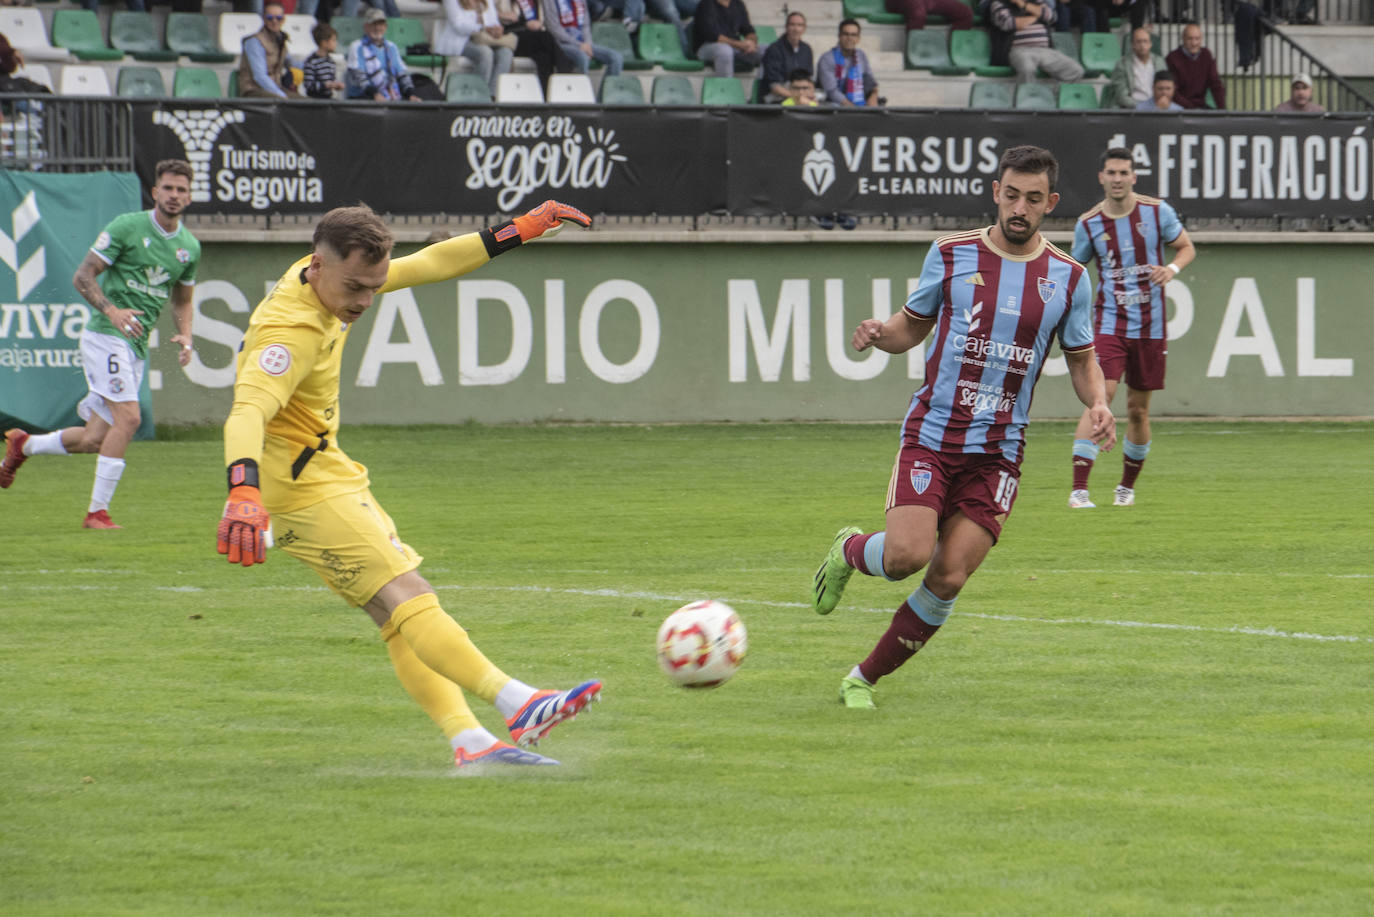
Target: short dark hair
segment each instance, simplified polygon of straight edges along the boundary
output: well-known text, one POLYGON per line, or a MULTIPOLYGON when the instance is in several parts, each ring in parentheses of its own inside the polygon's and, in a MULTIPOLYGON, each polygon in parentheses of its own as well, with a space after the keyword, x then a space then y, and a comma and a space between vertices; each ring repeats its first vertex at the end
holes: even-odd
POLYGON ((1134 164, 1133 157, 1130 151, 1124 147, 1117 146, 1108 148, 1101 154, 1099 162, 1099 170, 1105 168, 1107 160, 1125 160, 1131 162, 1133 169, 1134 164))
POLYGON ((337 32, 329 23, 319 22, 313 28, 311 33, 313 41, 318 45, 336 36, 337 32))
POLYGON ((799 68, 791 71, 788 75, 788 82, 793 82, 799 80, 805 80, 815 82, 809 70, 803 68, 799 68))
POLYGON ((1175 78, 1173 74, 1169 69, 1156 71, 1153 77, 1153 83, 1157 83, 1164 81, 1174 82, 1175 78))
POLYGON ((173 174, 183 176, 190 182, 194 182, 194 171, 189 162, 179 159, 165 159, 156 163, 154 171, 154 185, 158 182, 164 174, 173 174))
POLYGON ((354 250, 361 250, 366 261, 374 265, 390 254, 394 241, 392 234, 380 217, 365 204, 355 206, 335 208, 327 212, 316 226, 313 236, 314 249, 327 248, 340 258, 347 258, 354 250))
POLYGON ((846 26, 851 25, 861 30, 861 26, 858 20, 854 18, 844 18, 839 24, 837 31, 837 33, 842 33, 846 26))
POLYGON ((262 5, 264 14, 266 12, 266 8, 270 6, 276 6, 285 11, 285 6, 283 0, 264 0, 262 5))
POLYGON ((1049 150, 1031 145, 1023 145, 1005 149, 999 161, 999 180, 1003 178, 1008 170, 1031 174, 1047 174, 1050 192, 1055 192, 1059 172, 1059 165, 1055 156, 1049 150))
POLYGON ((785 26, 794 17, 800 18, 805 25, 806 23, 806 17, 802 12, 795 10, 791 10, 785 18, 785 26))

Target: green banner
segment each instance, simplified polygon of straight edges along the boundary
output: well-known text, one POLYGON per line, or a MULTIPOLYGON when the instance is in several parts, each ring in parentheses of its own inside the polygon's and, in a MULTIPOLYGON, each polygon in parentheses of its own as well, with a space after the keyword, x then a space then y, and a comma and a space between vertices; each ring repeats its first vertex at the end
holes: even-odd
MULTIPOLYGON (((775 244, 543 243, 514 251, 457 281, 383 295, 352 331, 344 359, 342 405, 346 422, 437 423, 559 420, 631 422, 786 419, 897 420, 923 377, 922 355, 855 354, 848 345, 853 327, 866 316, 884 317, 899 309, 917 276, 929 243, 798 243, 775 244)), ((1200 243, 1198 260, 1166 289, 1171 305, 1167 389, 1155 396, 1152 413, 1163 415, 1374 416, 1374 381, 1365 348, 1374 337, 1374 311, 1368 307, 1374 272, 1367 245, 1200 243)), ((211 244, 206 246, 195 297, 196 356, 184 371, 177 366, 173 346, 153 353, 151 366, 160 370, 159 417, 178 422, 222 422, 230 404, 234 356, 250 311, 274 280, 308 245, 211 244)), ((1080 413, 1061 356, 1054 357, 1036 391, 1034 416, 1071 417, 1080 413)), ((1124 395, 1113 408, 1124 419, 1124 395)))
MULTIPOLYGON (((115 215, 140 208, 140 190, 134 173, 49 174, 0 170, 0 381, 0 422, 45 431, 82 423, 74 407, 88 393, 80 360, 79 337, 91 313, 70 280, 97 235, 115 215)), ((146 375, 140 397, 142 412, 141 436, 152 434, 152 417, 149 380, 146 375)))

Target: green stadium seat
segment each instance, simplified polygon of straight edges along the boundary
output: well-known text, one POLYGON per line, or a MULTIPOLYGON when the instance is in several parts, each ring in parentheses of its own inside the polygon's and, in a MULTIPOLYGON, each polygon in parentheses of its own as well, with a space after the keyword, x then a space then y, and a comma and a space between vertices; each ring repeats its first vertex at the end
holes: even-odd
POLYGON ((448 62, 446 56, 431 53, 421 54, 408 53, 407 49, 415 45, 430 43, 430 38, 426 31, 425 24, 422 20, 409 17, 395 17, 387 20, 388 26, 385 38, 394 43, 401 53, 407 67, 444 68, 448 62))
POLYGON ((469 72, 457 72, 446 75, 444 87, 446 101, 473 104, 491 104, 492 97, 488 83, 477 74, 469 72))
POLYGON ((952 66, 970 69, 978 76, 995 77, 1012 76, 1014 72, 1010 66, 992 65, 990 38, 987 32, 981 29, 954 30, 950 34, 950 44, 949 49, 952 66))
POLYGON ((110 47, 104 39, 99 20, 95 12, 84 9, 58 9, 53 12, 52 27, 52 41, 55 46, 65 48, 82 61, 115 61, 124 58, 124 52, 110 47))
POLYGON ((166 88, 158 68, 141 66, 120 67, 116 83, 116 95, 125 98, 160 98, 166 96, 166 88))
POLYGON ((1050 34, 1053 48, 1073 60, 1077 62, 1080 58, 1080 52, 1078 40, 1074 33, 1051 30, 1050 34))
POLYGON ((214 70, 204 67, 179 67, 175 72, 173 82, 173 96, 179 98, 222 98, 223 94, 218 75, 214 70))
POLYGON ((170 12, 167 19, 166 43, 169 50, 198 63, 229 63, 236 60, 236 55, 219 51, 216 39, 205 16, 199 13, 183 12, 170 12))
POLYGON ((843 9, 845 18, 863 18, 874 24, 905 24, 905 18, 902 14, 890 13, 886 11, 883 0, 844 0, 843 9))
POLYGON ((363 29, 361 17, 335 15, 330 19, 330 24, 336 31, 338 35, 338 51, 346 54, 348 48, 351 43, 363 37, 363 29))
POLYGON ((639 29, 639 54, 642 59, 656 64, 669 71, 693 72, 703 70, 705 66, 704 62, 688 59, 684 53, 676 27, 666 23, 644 22, 639 29))
POLYGON ((1058 89, 1057 100, 1059 110, 1093 110, 1099 107, 1096 87, 1087 83, 1061 83, 1058 89))
POLYGON ((970 73, 970 68, 953 66, 948 48, 948 34, 943 30, 908 30, 905 59, 906 68, 914 70, 928 70, 934 76, 960 76, 970 73))
POLYGON ((606 106, 623 106, 644 105, 646 102, 642 83, 637 76, 623 74, 603 77, 599 90, 600 103, 606 106))
POLYGON ((627 31, 621 21, 611 20, 592 23, 592 43, 618 51, 622 55, 624 70, 646 70, 654 68, 653 62, 640 58, 627 31))
POLYGON ((240 96, 239 87, 239 74, 237 68, 229 72, 227 79, 226 95, 230 98, 236 98, 240 96))
POLYGON ((111 45, 139 61, 168 62, 176 60, 177 52, 166 49, 158 36, 156 26, 151 13, 122 10, 112 12, 110 31, 111 45))
POLYGON ((971 87, 968 107, 972 109, 1008 109, 1013 108, 1013 93, 1012 86, 1005 83, 980 81, 974 83, 971 87))
POLYGON ((1014 102, 1014 107, 1020 109, 1054 109, 1058 106, 1054 90, 1044 83, 1019 83, 1015 89, 1014 102))
POLYGON ((730 106, 747 105, 748 101, 739 80, 733 77, 712 77, 703 78, 701 104, 712 106, 730 106))
POLYGON ((1080 60, 1088 76, 1106 75, 1111 73, 1122 54, 1119 40, 1111 33, 1086 33, 1081 36, 1081 45, 1080 60))
POLYGON ((686 77, 678 75, 661 75, 655 77, 652 86, 651 97, 652 105, 663 106, 697 105, 698 100, 690 82, 686 77))
POLYGON ((755 34, 760 50, 777 41, 778 33, 775 27, 767 25, 755 25, 755 34))

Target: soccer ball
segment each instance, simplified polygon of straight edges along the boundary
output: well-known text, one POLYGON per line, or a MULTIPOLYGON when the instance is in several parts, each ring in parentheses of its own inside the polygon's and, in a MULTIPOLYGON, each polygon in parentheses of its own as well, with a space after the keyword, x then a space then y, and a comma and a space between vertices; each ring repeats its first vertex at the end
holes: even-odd
POLYGON ((674 683, 684 687, 698 688, 713 687, 727 681, 740 666, 747 651, 747 633, 740 618, 733 608, 721 601, 703 600, 687 604, 668 615, 657 632, 657 656, 660 667, 674 683))

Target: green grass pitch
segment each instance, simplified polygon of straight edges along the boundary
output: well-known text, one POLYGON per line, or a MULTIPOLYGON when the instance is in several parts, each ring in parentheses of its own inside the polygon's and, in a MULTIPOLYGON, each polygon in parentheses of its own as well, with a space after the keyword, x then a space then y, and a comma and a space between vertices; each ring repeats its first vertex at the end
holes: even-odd
MULTIPOLYGON (((1019 500, 1005 532, 936 640, 878 689, 878 711, 846 711, 835 702, 838 680, 865 655, 914 584, 855 577, 837 613, 820 619, 804 605, 813 569, 842 523, 878 529, 897 425, 346 428, 342 445, 373 471, 374 492, 418 551, 442 601, 497 665, 540 687, 604 678, 605 700, 540 746, 565 767, 479 777, 455 773, 442 735, 399 689, 369 619, 328 593, 309 570, 275 551, 264 568, 231 569, 212 548, 224 481, 216 430, 134 444, 112 514, 123 532, 82 532, 93 460, 34 457, 0 499, 0 912, 6 915, 535 914, 579 915, 862 914, 1374 914, 1374 424, 1171 423, 1159 421, 1134 508, 1068 511, 1070 425, 1033 424, 1019 500), (735 680, 711 692, 672 688, 654 665, 653 640, 660 619, 686 600, 710 596, 733 603, 748 627, 751 653, 735 680)), ((1101 503, 1120 473, 1119 452, 1101 458, 1092 483, 1101 503)), ((494 729, 500 717, 476 700, 473 709, 494 729)))

